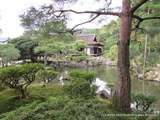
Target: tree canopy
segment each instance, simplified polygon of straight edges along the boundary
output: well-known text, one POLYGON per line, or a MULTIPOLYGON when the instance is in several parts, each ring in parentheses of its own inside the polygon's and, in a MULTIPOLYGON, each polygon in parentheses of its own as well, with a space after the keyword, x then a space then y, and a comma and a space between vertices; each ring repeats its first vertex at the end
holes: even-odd
POLYGON ((4 64, 8 64, 8 62, 10 62, 14 60, 17 60, 20 56, 20 51, 18 49, 17 50, 13 44, 0 44, 0 56, 3 66, 4 64))

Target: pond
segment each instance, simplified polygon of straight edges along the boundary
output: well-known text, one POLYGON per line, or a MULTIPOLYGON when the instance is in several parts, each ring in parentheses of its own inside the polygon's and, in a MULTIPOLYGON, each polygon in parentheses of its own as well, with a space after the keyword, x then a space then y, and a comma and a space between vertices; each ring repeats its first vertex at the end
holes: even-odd
MULTIPOLYGON (((160 111, 160 82, 145 81, 139 80, 138 80, 132 76, 131 77, 131 92, 135 94, 144 93, 146 95, 151 95, 156 97, 157 99, 156 103, 154 105, 155 108, 160 111)), ((93 67, 85 68, 85 70, 90 71, 94 71, 96 73, 96 77, 100 78, 102 80, 107 82, 107 84, 111 85, 115 85, 117 79, 116 68, 117 67, 103 66, 99 66, 97 67, 93 67)), ((67 70, 73 70, 73 68, 64 68, 66 69, 62 69, 66 71, 67 70)), ((75 69, 80 69, 84 70, 84 68, 77 68, 75 69)))

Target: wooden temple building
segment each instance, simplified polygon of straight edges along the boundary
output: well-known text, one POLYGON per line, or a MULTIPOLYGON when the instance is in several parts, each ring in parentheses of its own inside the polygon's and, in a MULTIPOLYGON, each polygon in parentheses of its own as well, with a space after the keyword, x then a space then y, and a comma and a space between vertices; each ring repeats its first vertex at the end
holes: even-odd
POLYGON ((83 40, 85 42, 86 46, 87 47, 83 48, 81 49, 86 52, 88 55, 93 56, 101 56, 103 53, 103 49, 104 45, 102 43, 98 42, 95 34, 80 34, 76 35, 76 38, 79 40, 83 40))

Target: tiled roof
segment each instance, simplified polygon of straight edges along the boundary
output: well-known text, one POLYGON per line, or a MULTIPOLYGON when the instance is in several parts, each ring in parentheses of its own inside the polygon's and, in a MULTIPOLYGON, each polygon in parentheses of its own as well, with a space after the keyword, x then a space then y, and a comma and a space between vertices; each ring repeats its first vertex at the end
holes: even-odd
POLYGON ((89 41, 96 41, 96 36, 93 34, 80 34, 75 36, 77 37, 77 38, 89 41))
POLYGON ((97 42, 96 35, 94 34, 79 34, 75 36, 77 37, 76 38, 80 40, 84 40, 87 44, 92 45, 98 45, 103 46, 101 43, 97 42))

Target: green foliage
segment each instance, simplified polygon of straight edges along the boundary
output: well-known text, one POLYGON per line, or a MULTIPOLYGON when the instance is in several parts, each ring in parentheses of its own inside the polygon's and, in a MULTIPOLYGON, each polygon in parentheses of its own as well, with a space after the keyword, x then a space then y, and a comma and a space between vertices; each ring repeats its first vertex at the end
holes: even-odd
POLYGON ((87 81, 89 81, 89 83, 93 83, 91 82, 93 81, 95 77, 95 73, 93 72, 82 70, 84 71, 80 70, 74 70, 70 72, 70 74, 71 78, 76 79, 83 79, 87 81))
MULTIPOLYGON (((152 105, 156 100, 157 99, 153 96, 147 96, 143 94, 133 94, 132 97, 132 102, 135 106, 133 110, 132 108, 133 113, 136 114, 147 114, 145 115, 149 114, 154 114, 153 111, 152 105)), ((146 115, 142 116, 135 116, 134 115, 133 120, 150 120, 150 116, 144 116, 146 115)), ((155 116, 153 118, 157 115, 155 113, 155 116)), ((151 117, 152 119, 152 116, 151 117)))
POLYGON ((41 69, 43 69, 42 65, 38 64, 34 63, 36 64, 25 64, 17 66, 11 66, 3 68, 0 69, 0 81, 3 85, 13 89, 15 89, 19 91, 21 95, 21 97, 26 97, 25 93, 28 86, 34 81, 35 81, 35 76, 37 72, 41 69))
POLYGON ((39 70, 36 75, 36 80, 39 81, 43 81, 44 83, 48 83, 53 81, 53 79, 54 81, 57 76, 57 72, 56 72, 52 69, 46 69, 44 70, 39 70))
POLYGON ((160 54, 157 52, 151 52, 148 56, 147 60, 148 64, 148 66, 151 66, 157 63, 160 63, 160 54))
POLYGON ((76 52, 75 55, 70 54, 66 56, 66 59, 71 61, 80 62, 87 60, 89 56, 85 53, 83 52, 76 52))
MULTIPOLYGON (((29 43, 30 39, 32 43, 36 43, 35 45, 30 48, 29 47, 29 52, 25 49, 21 49, 21 50, 23 54, 21 55, 25 57, 23 58, 33 58, 30 60, 34 61, 36 59, 35 55, 47 55, 45 56, 55 55, 56 60, 62 56, 60 55, 66 55, 68 52, 70 48, 70 43, 73 39, 73 36, 69 33, 66 32, 67 28, 66 27, 66 23, 65 21, 66 19, 63 13, 58 17, 54 14, 51 14, 47 12, 50 9, 48 8, 53 9, 51 6, 44 5, 38 8, 32 7, 28 9, 25 13, 20 16, 23 27, 27 29, 28 31, 25 33, 29 33, 30 36, 29 36, 25 34, 22 36, 22 40, 24 36, 25 38, 29 43)), ((24 44, 20 45, 21 46, 24 44)))
MULTIPOLYGON (((40 86, 42 85, 33 85, 29 86, 28 91, 30 94, 29 98, 25 99, 18 99, 17 96, 18 95, 20 94, 15 91, 11 89, 6 89, 2 91, 0 91, 0 117, 2 114, 3 113, 9 112, 15 110, 16 110, 20 107, 25 106, 25 107, 31 104, 32 104, 33 101, 40 102, 40 101, 42 102, 48 100, 52 100, 50 99, 53 95, 55 99, 56 97, 54 96, 64 96, 64 94, 62 86, 58 85, 54 85, 56 84, 52 85, 48 85, 45 87, 40 86)), ((0 118, 1 120, 1 117, 0 118)))
POLYGON ((1 58, 3 63, 12 62, 10 61, 17 60, 20 56, 20 51, 18 49, 17 50, 13 44, 1 44, 0 47, 0 58, 1 58))
POLYGON ((34 80, 35 82, 36 77, 36 73, 40 70, 44 69, 42 64, 34 63, 30 63, 28 64, 24 64, 20 66, 20 69, 23 74, 22 77, 23 75, 23 79, 29 83, 33 82, 34 80))
POLYGON ((48 21, 43 22, 45 23, 43 24, 39 26, 38 25, 39 29, 38 32, 44 36, 50 36, 50 34, 56 33, 60 33, 66 30, 66 26, 64 21, 62 20, 54 20, 56 21, 53 20, 51 21, 46 22, 48 21))
POLYGON ((55 96, 53 97, 60 96, 65 96, 64 89, 61 85, 57 84, 48 84, 45 86, 44 86, 41 84, 34 84, 36 85, 32 85, 28 87, 28 91, 31 97, 32 96, 37 98, 41 98, 46 99, 51 96, 55 96))
MULTIPOLYGON (((159 63, 159 44, 159 36, 160 31, 159 28, 160 22, 157 18, 157 20, 153 19, 153 20, 144 21, 141 25, 140 27, 146 29, 144 30, 138 30, 134 33, 136 34, 132 34, 132 38, 130 39, 136 40, 135 42, 131 42, 131 59, 138 56, 141 57, 142 60, 144 56, 145 42, 146 36, 146 34, 148 38, 147 43, 147 59, 146 64, 147 66, 151 66, 151 65, 159 63), (138 43, 141 47, 138 52, 138 43), (135 48, 135 44, 137 44, 136 46, 135 48)), ((140 16, 143 17, 148 17, 159 16, 160 14, 158 11, 160 10, 160 5, 158 1, 156 0, 153 0, 149 1, 138 9, 135 14, 140 16)), ((140 1, 137 0, 132 0, 133 5, 134 5, 140 1)), ((138 22, 139 21, 134 20, 133 25, 138 22)), ((143 59, 142 61, 144 61, 143 59)))
POLYGON ((10 43, 14 44, 19 51, 20 51, 21 59, 32 59, 30 60, 35 61, 34 55, 35 55, 34 53, 34 49, 37 45, 37 41, 32 39, 31 38, 31 34, 29 37, 24 35, 24 36, 10 40, 10 43))
POLYGON ((63 34, 63 36, 59 35, 55 35, 51 37, 43 37, 45 36, 41 37, 41 38, 38 43, 38 46, 34 48, 34 53, 38 55, 43 55, 47 57, 45 58, 49 57, 53 60, 58 60, 65 59, 65 56, 69 54, 70 54, 71 48, 72 47, 71 42, 73 42, 73 37, 71 35, 67 34, 63 34))
POLYGON ((157 116, 151 116, 148 118, 146 119, 149 120, 159 120, 160 118, 160 114, 155 115, 157 116))
MULTIPOLYGON (((28 99, 21 99, 21 100, 16 97, 17 93, 15 91, 6 89, 7 90, 5 90, 2 92, 0 92, 1 97, 0 102, 0 115, 3 113, 9 112, 18 108, 22 106, 28 105, 27 104, 32 102, 33 101, 37 100, 36 98, 28 99)), ((38 97, 39 101, 43 101, 39 98, 38 97)))
POLYGON ((133 95, 132 98, 133 103, 135 103, 136 107, 135 112, 152 112, 152 111, 151 107, 152 103, 156 101, 156 98, 153 96, 146 96, 143 94, 136 94, 138 95, 133 95))
POLYGON ((68 93, 71 98, 82 98, 87 99, 95 97, 95 89, 96 91, 95 86, 90 86, 92 85, 88 82, 84 80, 80 80, 80 79, 78 80, 74 80, 77 82, 74 82, 67 86, 65 88, 66 93, 68 93))
POLYGON ((13 66, 9 66, 11 67, 1 68, 0 71, 0 81, 3 85, 11 88, 16 90, 20 92, 21 96, 21 97, 25 97, 24 92, 23 86, 23 82, 21 82, 21 77, 23 74, 20 69, 19 67, 13 66))
POLYGON ((54 9, 53 8, 52 6, 48 6, 44 5, 40 7, 41 8, 30 7, 25 13, 20 16, 23 27, 25 27, 27 29, 35 29, 37 30, 44 35, 48 35, 47 36, 51 33, 63 33, 63 32, 66 28, 65 18, 63 14, 58 17, 54 14, 52 14, 48 13, 49 8, 50 9, 54 9))
POLYGON ((141 46, 139 42, 133 41, 131 41, 130 50, 130 59, 134 59, 137 55, 140 55, 142 50, 141 51, 141 46))
POLYGON ((70 71, 71 83, 67 86, 65 88, 65 92, 69 94, 70 97, 75 98, 83 98, 87 99, 95 97, 95 86, 93 86, 91 85, 93 80, 95 76, 95 74, 91 72, 89 72, 76 70, 71 72, 70 71))
POLYGON ((0 86, 0 91, 3 91, 5 88, 1 83, 0 86))
POLYGON ((23 106, 19 108, 16 112, 10 112, 6 115, 8 116, 2 115, 0 117, 2 120, 4 119, 2 118, 10 120, 14 120, 16 116, 17 118, 15 119, 19 120, 25 119, 23 120, 27 119, 25 118, 30 119, 30 118, 31 117, 26 115, 28 114, 32 115, 32 110, 35 106, 36 108, 36 106, 39 102, 40 101, 35 101, 33 102, 28 105, 23 107, 23 106), (21 113, 21 115, 17 114, 20 113, 21 113), (29 112, 26 112, 27 111, 29 112), (15 115, 16 114, 18 115, 15 115))
POLYGON ((64 51, 65 47, 65 44, 62 42, 57 42, 53 39, 49 39, 45 41, 41 41, 39 44, 34 50, 35 53, 40 53, 45 54, 43 53, 52 54, 59 54, 64 51))
POLYGON ((73 57, 74 61, 75 61, 79 62, 87 60, 89 57, 86 53, 80 53, 76 58, 75 56, 75 60, 73 57))
MULTIPOLYGON (((59 96, 57 97, 49 97, 47 101, 45 102, 35 101, 31 103, 26 106, 23 106, 11 112, 1 115, 1 119, 4 120, 42 120, 46 119, 47 120, 82 120, 86 119, 91 120, 96 120, 100 118, 102 119, 100 120, 106 120, 106 114, 111 113, 111 111, 107 108, 107 104, 102 103, 94 99, 87 100, 79 99, 70 99, 67 97, 63 97, 59 96)), ((114 120, 116 117, 108 117, 109 120, 114 120)), ((117 118, 121 120, 120 117, 117 117, 117 118)))
MULTIPOLYGON (((93 120, 98 120, 99 118, 102 120, 106 120, 106 116, 108 120, 129 120, 125 117, 115 116, 107 116, 108 114, 112 114, 116 113, 108 106, 110 105, 109 101, 105 100, 95 99, 97 98, 83 99, 84 98, 73 99, 59 92, 63 90, 63 88, 59 86, 46 86, 45 88, 41 88, 41 86, 33 86, 33 87, 29 89, 34 96, 39 96, 38 99, 40 100, 34 99, 33 99, 26 101, 19 101, 11 99, 15 102, 19 102, 10 110, 6 111, 0 115, 0 119, 3 120, 45 120, 86 120, 84 119, 93 120), (43 100, 39 97, 43 95, 43 100)), ((11 104, 6 104, 6 109, 9 105, 11 104)), ((9 101, 12 103, 14 102, 9 101)))
POLYGON ((111 58, 111 60, 116 61, 117 61, 118 51, 117 45, 113 45, 110 49, 108 53, 106 53, 109 58, 111 58))
POLYGON ((10 66, 10 67, 1 68, 0 71, 0 77, 1 83, 9 86, 10 87, 15 87, 15 88, 19 86, 20 82, 19 84, 20 77, 22 76, 22 73, 19 67, 14 66, 10 66))
POLYGON ((117 43, 118 35, 119 31, 118 33, 119 27, 119 21, 117 20, 115 21, 111 21, 109 24, 105 25, 100 29, 99 28, 98 34, 98 38, 102 43, 103 41, 103 43, 105 46, 105 51, 108 51, 111 47, 117 43))
POLYGON ((78 51, 79 51, 84 48, 86 47, 86 43, 82 40, 76 40, 76 41, 73 46, 74 46, 74 49, 78 51))
MULTIPOLYGON (((93 97, 86 99, 82 98, 84 97, 74 98, 68 97, 68 93, 67 95, 63 87, 58 85, 48 85, 45 87, 40 86, 42 85, 34 85, 29 87, 29 91, 30 93, 33 97, 29 99, 24 99, 20 100, 15 98, 16 95, 17 94, 10 90, 6 90, 2 92, 0 92, 0 119, 3 120, 45 120, 86 120, 84 119, 93 120, 100 120, 98 119, 105 120, 143 120, 142 117, 137 116, 135 119, 135 117, 119 116, 110 116, 115 114, 119 114, 111 108, 111 104, 110 101, 101 99, 99 98, 93 97)), ((153 120, 157 120, 160 118, 152 116, 146 119, 153 120)))

